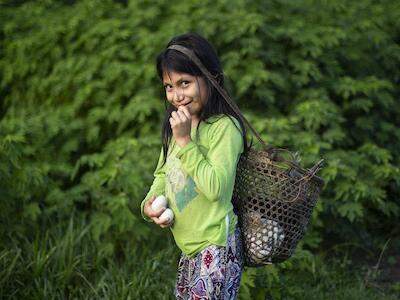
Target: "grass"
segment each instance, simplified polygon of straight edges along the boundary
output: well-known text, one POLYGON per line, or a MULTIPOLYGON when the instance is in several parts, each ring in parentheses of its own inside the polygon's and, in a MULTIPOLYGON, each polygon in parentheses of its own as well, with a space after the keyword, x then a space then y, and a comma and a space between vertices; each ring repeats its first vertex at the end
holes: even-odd
MULTIPOLYGON (((179 253, 172 241, 166 241, 161 249, 150 241, 135 245, 127 241, 121 246, 119 251, 111 251, 109 244, 98 244, 91 238, 89 229, 83 220, 71 219, 67 225, 48 226, 43 232, 39 232, 31 239, 16 240, 13 245, 0 248, 0 299, 167 299, 174 299, 173 290, 179 253)), ((328 262, 317 263, 316 271, 312 273, 305 271, 281 269, 273 275, 267 268, 246 270, 246 279, 242 280, 240 299, 264 300, 269 299, 377 299, 398 299, 394 293, 373 284, 369 276, 370 269, 362 269, 334 258, 328 262), (253 280, 248 280, 249 274, 253 274, 253 280)))
POLYGON ((72 219, 67 228, 54 227, 36 235, 34 239, 21 241, 20 246, 15 246, 0 251, 0 299, 15 299, 171 299, 175 273, 169 263, 178 257, 174 248, 161 250, 153 253, 130 248, 124 248, 122 254, 116 255, 110 255, 90 238, 88 228, 82 223, 76 225, 72 219), (162 265, 163 261, 168 263, 162 265))

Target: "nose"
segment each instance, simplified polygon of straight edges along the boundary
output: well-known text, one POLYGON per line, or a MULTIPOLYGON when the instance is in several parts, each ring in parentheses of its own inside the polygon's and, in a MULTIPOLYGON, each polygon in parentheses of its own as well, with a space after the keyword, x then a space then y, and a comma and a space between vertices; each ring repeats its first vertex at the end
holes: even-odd
POLYGON ((175 91, 175 100, 177 103, 181 102, 184 98, 183 90, 179 88, 178 87, 175 91))

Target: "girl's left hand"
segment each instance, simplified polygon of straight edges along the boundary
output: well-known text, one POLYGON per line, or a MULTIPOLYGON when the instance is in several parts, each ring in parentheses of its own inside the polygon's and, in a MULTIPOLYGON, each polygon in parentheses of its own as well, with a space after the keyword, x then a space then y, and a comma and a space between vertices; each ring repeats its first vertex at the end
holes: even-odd
POLYGON ((169 120, 172 129, 173 135, 178 145, 182 147, 189 143, 191 140, 190 132, 191 134, 191 120, 192 122, 191 116, 188 110, 185 106, 180 106, 177 111, 173 111, 169 120))

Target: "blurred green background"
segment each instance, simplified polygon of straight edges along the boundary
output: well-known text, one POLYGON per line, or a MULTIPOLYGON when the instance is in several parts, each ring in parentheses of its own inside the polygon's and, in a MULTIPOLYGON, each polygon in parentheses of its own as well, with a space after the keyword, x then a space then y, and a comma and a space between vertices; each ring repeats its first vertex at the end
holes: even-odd
POLYGON ((190 1, 48 1, 1 1, 0 22, 0 299, 172 299, 179 252, 170 233, 142 220, 139 207, 151 184, 161 145, 160 130, 165 107, 163 89, 155 70, 155 57, 173 36, 192 31, 202 34, 214 45, 222 61, 232 94, 242 111, 267 142, 277 146, 299 151, 303 165, 309 167, 321 157, 325 159, 325 166, 320 174, 326 182, 306 235, 292 258, 283 263, 267 267, 246 269, 241 282, 240 299, 396 299, 400 291, 400 228, 398 224, 400 212, 400 1, 353 1, 274 1, 216 0, 190 1))

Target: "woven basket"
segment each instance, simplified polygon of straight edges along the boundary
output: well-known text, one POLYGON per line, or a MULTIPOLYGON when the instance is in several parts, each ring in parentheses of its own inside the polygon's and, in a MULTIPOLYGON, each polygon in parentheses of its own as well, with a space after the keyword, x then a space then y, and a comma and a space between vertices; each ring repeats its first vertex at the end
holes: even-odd
POLYGON ((315 175, 320 167, 321 161, 310 170, 306 170, 295 164, 285 160, 277 161, 269 151, 260 151, 251 149, 247 157, 242 155, 238 164, 236 178, 232 200, 235 212, 238 216, 239 224, 241 228, 244 252, 245 265, 254 267, 283 261, 292 255, 298 242, 303 238, 314 207, 323 184, 323 180, 315 175))

